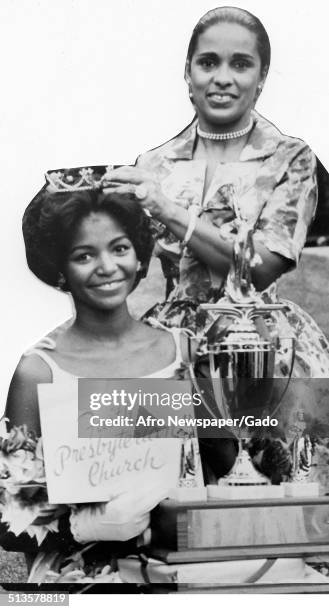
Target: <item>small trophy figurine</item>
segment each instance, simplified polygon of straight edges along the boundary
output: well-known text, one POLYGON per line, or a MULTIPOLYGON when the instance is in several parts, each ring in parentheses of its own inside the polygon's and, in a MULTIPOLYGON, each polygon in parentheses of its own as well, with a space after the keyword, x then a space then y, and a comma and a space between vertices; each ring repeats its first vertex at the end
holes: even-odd
POLYGON ((180 466, 179 485, 181 487, 188 487, 188 488, 197 486, 196 479, 197 459, 194 446, 193 439, 191 436, 186 435, 182 441, 181 452, 180 466))
POLYGON ((297 416, 299 417, 299 423, 304 425, 298 429, 295 437, 292 442, 290 448, 292 456, 292 468, 289 482, 284 483, 285 495, 291 497, 308 497, 319 496, 319 483, 310 481, 310 474, 312 465, 313 451, 313 445, 309 434, 305 432, 306 424, 304 420, 304 416, 301 411, 297 416))
POLYGON ((198 443, 195 431, 186 431, 182 430, 180 433, 180 440, 181 444, 180 453, 180 457, 179 474, 177 487, 169 490, 169 498, 179 502, 204 501, 207 499, 207 490, 204 484, 198 447, 198 443))

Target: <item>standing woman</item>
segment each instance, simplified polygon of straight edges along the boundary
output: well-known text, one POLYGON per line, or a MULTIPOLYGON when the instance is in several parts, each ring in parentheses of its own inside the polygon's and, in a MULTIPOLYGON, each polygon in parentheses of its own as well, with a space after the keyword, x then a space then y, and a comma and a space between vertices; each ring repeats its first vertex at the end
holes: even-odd
MULTIPOLYGON (((199 324, 196 311, 201 302, 215 302, 223 296, 225 282, 231 263, 239 216, 254 225, 254 243, 261 263, 253 268, 253 281, 257 290, 263 292, 263 300, 276 301, 274 281, 297 264, 316 208, 317 194, 315 157, 307 145, 299 139, 286 136, 253 109, 264 85, 270 64, 271 50, 267 32, 258 18, 243 9, 231 7, 220 7, 207 12, 195 27, 189 44, 185 69, 185 77, 196 116, 190 125, 169 142, 139 157, 136 168, 122 168, 111 172, 111 179, 123 183, 112 190, 119 195, 133 194, 152 215, 157 239, 156 253, 161 259, 169 290, 166 303, 155 306, 151 314, 167 326, 187 327, 197 334, 202 332, 203 324, 199 324)), ((284 336, 294 335, 297 341, 294 376, 309 377, 329 377, 329 345, 313 319, 294 304, 287 302, 286 317, 278 314, 278 323, 284 336)), ((278 371, 284 373, 287 365, 281 360, 278 371)))

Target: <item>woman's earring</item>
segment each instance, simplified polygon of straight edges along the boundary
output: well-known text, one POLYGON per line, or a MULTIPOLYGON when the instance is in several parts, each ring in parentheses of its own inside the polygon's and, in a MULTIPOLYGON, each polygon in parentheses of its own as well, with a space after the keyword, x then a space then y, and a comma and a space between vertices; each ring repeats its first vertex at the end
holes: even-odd
POLYGON ((137 267, 136 271, 139 272, 141 271, 142 267, 142 265, 140 261, 138 261, 137 267))
POLYGON ((190 69, 189 64, 187 64, 185 68, 185 79, 188 86, 188 91, 189 97, 192 103, 193 105, 194 103, 194 101, 192 89, 192 84, 190 76, 189 77, 190 69))
POLYGON ((58 279, 57 284, 58 289, 63 291, 66 285, 66 280, 64 275, 60 272, 59 275, 58 279))

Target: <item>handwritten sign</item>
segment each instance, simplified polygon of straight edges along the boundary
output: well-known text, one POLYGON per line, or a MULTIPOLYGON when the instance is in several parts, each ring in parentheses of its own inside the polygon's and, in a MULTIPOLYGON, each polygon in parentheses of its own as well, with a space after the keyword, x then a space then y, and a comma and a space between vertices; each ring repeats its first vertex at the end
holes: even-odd
POLYGON ((83 503, 107 501, 113 496, 136 487, 147 479, 148 483, 158 486, 160 480, 170 489, 177 486, 179 475, 179 461, 181 449, 181 439, 123 438, 94 438, 88 439, 78 438, 78 381, 71 378, 55 383, 38 385, 38 394, 48 491, 49 503, 83 503))

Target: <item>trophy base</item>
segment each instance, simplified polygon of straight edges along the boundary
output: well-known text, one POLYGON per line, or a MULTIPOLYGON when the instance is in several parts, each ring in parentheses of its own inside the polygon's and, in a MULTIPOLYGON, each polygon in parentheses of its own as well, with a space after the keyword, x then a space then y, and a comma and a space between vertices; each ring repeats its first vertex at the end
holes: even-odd
POLYGON ((320 495, 319 484, 318 482, 286 482, 282 484, 286 497, 317 497, 320 495))
POLYGON ((207 487, 201 486, 199 487, 178 487, 170 489, 168 496, 169 499, 179 502, 204 501, 208 500, 207 499, 207 487))
POLYGON ((272 499, 283 498, 285 494, 284 489, 281 485, 242 485, 232 486, 224 484, 220 485, 207 485, 208 499, 230 500, 253 499, 272 499))
MULTIPOLYGON (((229 473, 224 477, 219 480, 218 487, 228 489, 235 488, 254 489, 267 487, 271 484, 268 478, 256 470, 247 451, 240 448, 240 450, 233 466, 229 473)), ((238 499, 235 497, 226 497, 226 499, 238 499)), ((250 497, 247 493, 247 498, 251 498, 250 497)), ((262 494, 261 497, 265 497, 262 494)))

